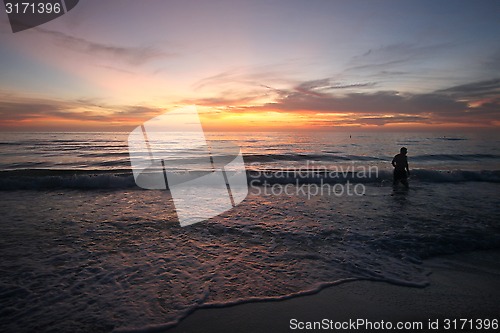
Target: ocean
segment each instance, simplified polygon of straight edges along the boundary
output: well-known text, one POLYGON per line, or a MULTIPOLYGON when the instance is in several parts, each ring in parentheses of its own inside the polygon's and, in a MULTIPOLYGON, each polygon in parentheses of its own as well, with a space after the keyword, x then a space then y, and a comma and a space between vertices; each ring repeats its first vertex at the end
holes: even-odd
MULTIPOLYGON (((170 327, 196 309, 258 300, 281 299, 314 292, 331 285, 354 280, 374 280, 412 287, 426 287, 429 273, 422 268, 422 260, 433 256, 500 247, 500 134, 493 132, 459 133, 400 133, 360 132, 263 133, 207 133, 210 142, 233 142, 241 148, 247 171, 249 194, 243 202, 219 216, 185 227, 180 227, 169 190, 144 190, 136 185, 132 174, 127 143, 128 133, 0 133, 0 326, 11 332, 53 331, 94 332, 145 331, 170 327), (411 173, 409 189, 393 188, 391 159, 403 145, 407 148, 411 173)), ((198 171, 191 155, 173 148, 164 152, 178 163, 183 158, 194 172, 198 171)), ((178 140, 187 139, 185 132, 178 140)))

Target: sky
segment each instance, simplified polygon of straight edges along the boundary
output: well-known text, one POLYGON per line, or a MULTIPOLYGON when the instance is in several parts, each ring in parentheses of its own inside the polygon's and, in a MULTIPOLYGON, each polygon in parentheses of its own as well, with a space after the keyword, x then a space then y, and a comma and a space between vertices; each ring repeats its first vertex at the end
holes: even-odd
POLYGON ((222 131, 311 130, 349 130, 496 129, 500 124, 500 1, 397 0, 331 1, 314 0, 252 1, 81 0, 77 6, 61 17, 32 29, 12 34, 6 11, 0 10, 0 131, 129 131, 149 119, 179 106, 197 105, 205 130, 222 131))

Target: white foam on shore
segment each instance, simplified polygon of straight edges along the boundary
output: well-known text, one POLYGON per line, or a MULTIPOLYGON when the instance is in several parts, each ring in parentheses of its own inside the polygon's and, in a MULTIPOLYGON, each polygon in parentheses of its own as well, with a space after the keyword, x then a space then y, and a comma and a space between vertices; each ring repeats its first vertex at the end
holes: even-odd
POLYGON ((0 324, 11 331, 24 332, 39 330, 75 331, 82 330, 101 332, 129 330, 143 332, 160 330, 173 324, 199 307, 222 306, 250 301, 280 299, 317 291, 327 285, 359 279, 382 281, 420 288, 428 283, 427 273, 420 264, 422 257, 495 246, 499 244, 498 223, 500 219, 496 196, 498 185, 493 183, 471 186, 478 183, 444 183, 415 185, 409 192, 395 195, 390 187, 368 186, 366 195, 359 197, 250 196, 239 206, 221 216, 184 228, 178 225, 168 191, 105 190, 84 191, 74 190, 26 191, 0 192, 1 229, 0 298, 2 304, 0 324))

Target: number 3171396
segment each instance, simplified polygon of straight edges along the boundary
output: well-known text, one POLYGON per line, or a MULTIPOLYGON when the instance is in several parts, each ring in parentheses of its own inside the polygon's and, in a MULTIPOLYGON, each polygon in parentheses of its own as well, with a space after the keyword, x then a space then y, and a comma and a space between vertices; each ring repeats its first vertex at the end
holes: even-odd
POLYGON ((20 3, 5 3, 6 9, 6 13, 9 14, 13 13, 16 14, 48 14, 55 13, 57 14, 61 12, 61 3, 43 3, 25 2, 20 3))

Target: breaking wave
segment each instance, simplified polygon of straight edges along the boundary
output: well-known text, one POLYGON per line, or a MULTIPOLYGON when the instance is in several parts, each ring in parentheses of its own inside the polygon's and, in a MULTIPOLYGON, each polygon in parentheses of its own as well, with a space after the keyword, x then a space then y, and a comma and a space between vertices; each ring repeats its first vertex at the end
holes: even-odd
MULTIPOLYGON (((13 190, 77 189, 88 190, 109 189, 139 189, 135 183, 131 170, 114 170, 110 171, 94 170, 59 170, 25 169, 25 170, 0 171, 0 190, 6 191, 13 190)), ((253 181, 253 184, 279 184, 298 183, 302 184, 315 183, 344 183, 348 181, 352 183, 368 183, 376 184, 392 180, 392 170, 380 170, 373 168, 362 169, 351 166, 342 171, 323 169, 299 169, 293 170, 287 169, 247 170, 247 177, 249 182, 253 181)), ((412 169, 411 174, 411 181, 438 183, 469 182, 481 182, 500 183, 500 170, 483 170, 481 171, 412 169)))

